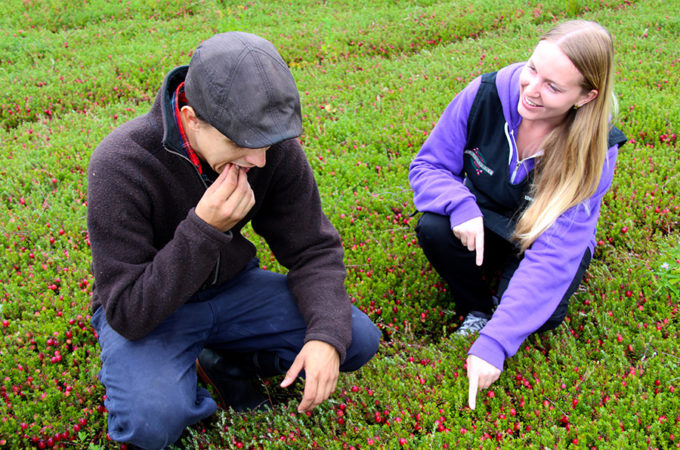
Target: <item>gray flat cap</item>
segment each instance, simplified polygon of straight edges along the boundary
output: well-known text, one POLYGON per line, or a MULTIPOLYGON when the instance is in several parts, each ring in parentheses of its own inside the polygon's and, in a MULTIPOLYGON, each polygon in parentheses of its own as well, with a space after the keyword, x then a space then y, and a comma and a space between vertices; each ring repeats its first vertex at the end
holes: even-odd
POLYGON ((189 103, 203 119, 241 147, 252 148, 266 147, 290 138, 299 136, 302 132, 299 94, 290 70, 271 42, 252 34, 240 32, 228 32, 216 35, 202 43, 193 54, 185 81, 185 92, 189 103))

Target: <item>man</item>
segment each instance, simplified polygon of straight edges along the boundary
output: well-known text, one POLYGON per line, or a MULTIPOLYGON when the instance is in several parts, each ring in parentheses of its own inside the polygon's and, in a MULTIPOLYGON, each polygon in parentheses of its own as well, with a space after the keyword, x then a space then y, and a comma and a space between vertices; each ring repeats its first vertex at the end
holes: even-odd
POLYGON ((185 427, 215 413, 217 405, 206 389, 197 386, 196 360, 200 376, 215 387, 224 405, 240 410, 260 406, 260 397, 251 384, 252 378, 287 372, 281 386, 286 387, 304 373, 304 394, 297 411, 308 411, 329 397, 335 388, 339 371, 357 370, 377 352, 380 332, 365 315, 350 305, 344 284, 343 252, 339 236, 322 211, 315 179, 297 138, 302 133, 299 95, 290 71, 271 43, 250 33, 219 33, 199 46, 188 65, 176 68, 168 74, 150 112, 121 126, 104 139, 92 155, 88 172, 88 228, 91 241, 95 282, 92 321, 100 339, 102 367, 98 377, 106 388, 110 438, 145 448, 162 448, 176 441, 185 427), (279 262, 290 270, 286 276, 259 269, 254 246, 240 232, 248 222, 267 242, 279 262))

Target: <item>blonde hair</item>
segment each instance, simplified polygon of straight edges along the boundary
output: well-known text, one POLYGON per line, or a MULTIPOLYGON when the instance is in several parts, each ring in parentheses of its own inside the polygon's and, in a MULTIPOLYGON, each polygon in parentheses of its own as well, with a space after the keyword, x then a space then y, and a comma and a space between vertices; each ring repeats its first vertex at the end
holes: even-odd
POLYGON ((616 102, 613 91, 613 45, 611 36, 607 30, 597 23, 580 20, 563 22, 544 35, 541 39, 555 43, 566 55, 582 75, 582 89, 585 94, 594 89, 598 91, 596 98, 577 109, 571 109, 562 123, 547 135, 542 144, 544 154, 537 163, 531 193, 533 201, 521 214, 513 236, 523 252, 567 210, 592 196, 597 188, 607 153, 607 144, 610 116, 616 112, 616 102))

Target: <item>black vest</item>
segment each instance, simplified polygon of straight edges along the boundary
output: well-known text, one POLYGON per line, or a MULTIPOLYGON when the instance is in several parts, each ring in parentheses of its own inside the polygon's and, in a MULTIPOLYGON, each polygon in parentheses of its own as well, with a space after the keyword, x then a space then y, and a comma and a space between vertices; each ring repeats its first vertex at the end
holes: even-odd
MULTIPOLYGON (((485 227, 509 241, 514 231, 518 216, 532 199, 528 196, 535 171, 530 171, 526 178, 518 184, 510 183, 508 156, 510 149, 504 128, 505 120, 501 103, 496 86, 496 72, 482 75, 482 81, 470 111, 467 126, 467 141, 465 145, 464 156, 465 185, 475 195, 477 203, 483 214, 485 227)), ((624 134, 613 126, 608 137, 608 148, 617 143, 620 148, 627 140, 624 134)))

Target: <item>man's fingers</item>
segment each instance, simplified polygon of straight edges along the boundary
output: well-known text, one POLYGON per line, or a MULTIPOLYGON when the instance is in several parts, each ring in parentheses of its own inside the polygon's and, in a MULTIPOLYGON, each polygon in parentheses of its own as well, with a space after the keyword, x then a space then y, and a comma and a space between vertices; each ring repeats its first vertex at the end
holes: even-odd
POLYGON ((305 412, 310 410, 321 402, 317 400, 318 392, 318 384, 315 380, 307 379, 305 382, 305 386, 304 390, 303 397, 298 407, 298 412, 305 412))
POLYGON ((298 412, 305 412, 317 406, 330 397, 335 390, 337 383, 337 377, 329 378, 328 379, 311 376, 309 373, 305 383, 305 387, 302 400, 298 408, 298 412))
POLYGON ((241 171, 238 179, 238 183, 232 194, 225 203, 225 207, 230 207, 234 213, 243 216, 245 216, 255 203, 254 199, 254 195, 247 180, 247 176, 245 172, 241 171))
POLYGON ((320 403, 324 401, 329 398, 335 390, 336 389, 337 381, 337 377, 333 379, 331 379, 327 382, 322 384, 323 388, 323 392, 319 392, 322 394, 319 403, 320 403))
MULTIPOLYGON (((232 217, 236 223, 246 216, 255 203, 254 194, 248 182, 246 173, 234 165, 237 175, 236 184, 231 191, 220 186, 214 195, 219 196, 225 195, 229 192, 228 197, 221 198, 220 213, 225 217, 232 217)), ((230 184, 232 180, 225 180, 222 184, 226 186, 230 184)))
POLYGON ((329 393, 328 394, 328 399, 332 393, 336 391, 338 381, 338 377, 336 376, 333 382, 329 393))
POLYGON ((302 362, 296 358, 294 362, 289 369, 286 374, 280 386, 285 388, 291 385, 295 380, 298 376, 302 368, 302 362))
POLYGON ((223 199, 227 199, 238 186, 240 172, 240 168, 232 164, 228 164, 223 170, 210 187, 215 190, 215 194, 223 199))
POLYGON ((476 407, 476 397, 478 390, 478 382, 477 375, 468 373, 469 381, 469 390, 468 399, 469 407, 474 410, 476 407))

